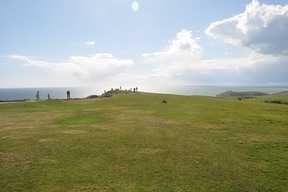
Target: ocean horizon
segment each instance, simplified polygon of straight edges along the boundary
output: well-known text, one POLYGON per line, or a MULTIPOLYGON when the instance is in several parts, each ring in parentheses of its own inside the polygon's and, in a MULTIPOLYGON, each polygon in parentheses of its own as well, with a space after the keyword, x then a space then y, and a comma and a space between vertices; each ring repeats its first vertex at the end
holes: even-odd
MULTIPOLYGON (((40 95, 40 100, 47 100, 50 93, 51 99, 67 99, 67 91, 69 90, 71 94, 71 98, 84 98, 91 95, 100 95, 106 91, 110 90, 112 88, 97 86, 94 87, 61 87, 39 88, 0 88, 0 100, 4 101, 7 100, 13 100, 36 99, 36 92, 39 91, 40 95)), ((256 91, 265 93, 270 94, 278 93, 284 91, 288 91, 288 86, 283 87, 275 86, 214 86, 163 86, 159 87, 138 87, 138 91, 143 92, 160 93, 165 94, 188 95, 215 96, 226 91, 236 91, 240 92, 247 91, 256 91)), ((121 90, 128 90, 133 89, 133 87, 125 88, 127 87, 122 87, 121 90)), ((113 87, 113 89, 119 88, 121 87, 113 87)))

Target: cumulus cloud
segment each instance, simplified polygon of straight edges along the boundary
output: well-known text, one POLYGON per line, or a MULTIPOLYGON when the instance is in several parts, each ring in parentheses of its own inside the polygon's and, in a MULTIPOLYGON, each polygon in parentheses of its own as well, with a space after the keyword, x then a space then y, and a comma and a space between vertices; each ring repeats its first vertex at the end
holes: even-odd
POLYGON ((223 84, 264 83, 288 82, 288 77, 284 73, 288 71, 288 65, 283 65, 283 63, 288 63, 288 57, 284 56, 264 54, 253 51, 247 56, 240 58, 233 58, 213 59, 207 60, 203 59, 203 50, 195 38, 194 40, 190 31, 183 30, 177 34, 176 38, 172 40, 167 48, 163 51, 143 54, 144 62, 152 64, 153 68, 151 71, 151 77, 154 78, 172 80, 183 83, 183 82, 195 84, 223 84))
POLYGON ((246 6, 245 12, 230 18, 212 23, 206 30, 205 33, 209 36, 215 38, 220 38, 229 43, 250 48, 260 53, 267 54, 284 55, 288 55, 288 5, 285 6, 260 4, 257 0, 253 0, 251 3, 246 6))
POLYGON ((163 70, 168 67, 168 68, 172 66, 176 68, 181 68, 181 66, 186 65, 192 64, 192 63, 201 59, 203 52, 202 48, 197 43, 199 39, 198 38, 193 39, 192 36, 192 31, 183 30, 177 34, 176 38, 169 42, 169 46, 164 50, 160 52, 148 53, 146 53, 142 55, 144 58, 144 62, 147 63, 153 64, 158 66, 158 68, 154 69, 155 74, 153 75, 157 76, 160 73, 166 73, 165 76, 169 76, 170 74, 163 70))
POLYGON ((148 57, 150 56, 157 57, 168 56, 172 54, 175 55, 190 57, 190 59, 195 58, 195 57, 198 58, 202 56, 202 49, 198 44, 199 37, 196 37, 194 40, 192 37, 192 32, 183 29, 181 32, 177 33, 176 38, 169 42, 169 47, 165 50, 161 52, 157 52, 150 54, 143 54, 144 57, 148 57))
POLYGON ((67 61, 56 63, 48 62, 46 61, 36 60, 26 56, 16 55, 10 55, 6 57, 13 59, 21 60, 25 62, 24 66, 34 66, 43 68, 62 76, 73 76, 79 79, 88 80, 95 80, 104 79, 110 76, 118 74, 124 71, 128 68, 133 65, 133 60, 121 60, 114 57, 113 55, 105 53, 106 54, 99 54, 93 55, 89 57, 75 56, 71 56, 67 61))

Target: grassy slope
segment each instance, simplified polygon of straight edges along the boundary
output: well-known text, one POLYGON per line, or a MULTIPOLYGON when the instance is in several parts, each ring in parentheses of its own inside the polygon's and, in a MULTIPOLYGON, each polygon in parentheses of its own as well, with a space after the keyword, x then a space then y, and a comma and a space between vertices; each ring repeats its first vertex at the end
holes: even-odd
POLYGON ((0 152, 1 158, 0 191, 166 191, 287 191, 288 182, 288 139, 288 106, 257 102, 229 100, 204 97, 194 97, 140 93, 142 94, 120 94, 109 99, 99 100, 59 101, 47 101, 31 103, 0 104, 0 152), (167 104, 160 103, 165 97, 167 104))

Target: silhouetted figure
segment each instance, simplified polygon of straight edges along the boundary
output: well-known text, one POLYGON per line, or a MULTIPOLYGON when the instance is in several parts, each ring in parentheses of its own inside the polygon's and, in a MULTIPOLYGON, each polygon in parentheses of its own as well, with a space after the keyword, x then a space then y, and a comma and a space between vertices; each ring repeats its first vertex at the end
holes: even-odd
POLYGON ((40 94, 38 90, 36 94, 36 99, 39 100, 40 98, 40 94))
POLYGON ((68 89, 67 94, 67 100, 70 100, 70 91, 68 89))
POLYGON ((47 97, 48 95, 48 100, 52 99, 50 97, 50 93, 48 93, 47 97))

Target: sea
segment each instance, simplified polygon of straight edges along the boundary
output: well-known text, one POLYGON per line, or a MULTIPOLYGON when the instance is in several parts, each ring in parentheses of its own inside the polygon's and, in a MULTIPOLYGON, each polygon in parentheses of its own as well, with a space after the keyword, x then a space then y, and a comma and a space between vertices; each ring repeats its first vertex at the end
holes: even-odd
MULTIPOLYGON (((67 92, 69 89, 71 98, 84 98, 91 95, 100 95, 106 91, 113 89, 120 89, 120 87, 107 87, 96 86, 92 87, 61 87, 39 88, 0 88, 0 100, 2 101, 32 99, 36 99, 36 92, 39 91, 41 100, 48 99, 48 95, 49 93, 52 99, 63 99, 67 98, 67 92)), ((271 94, 288 91, 288 86, 281 86, 283 87, 275 86, 220 86, 167 86, 155 87, 137 87, 139 92, 148 92, 168 94, 187 95, 194 95, 211 96, 213 97, 226 91, 237 91, 241 92, 246 91, 256 91, 271 94)), ((134 87, 121 87, 122 90, 133 90, 134 87)))

